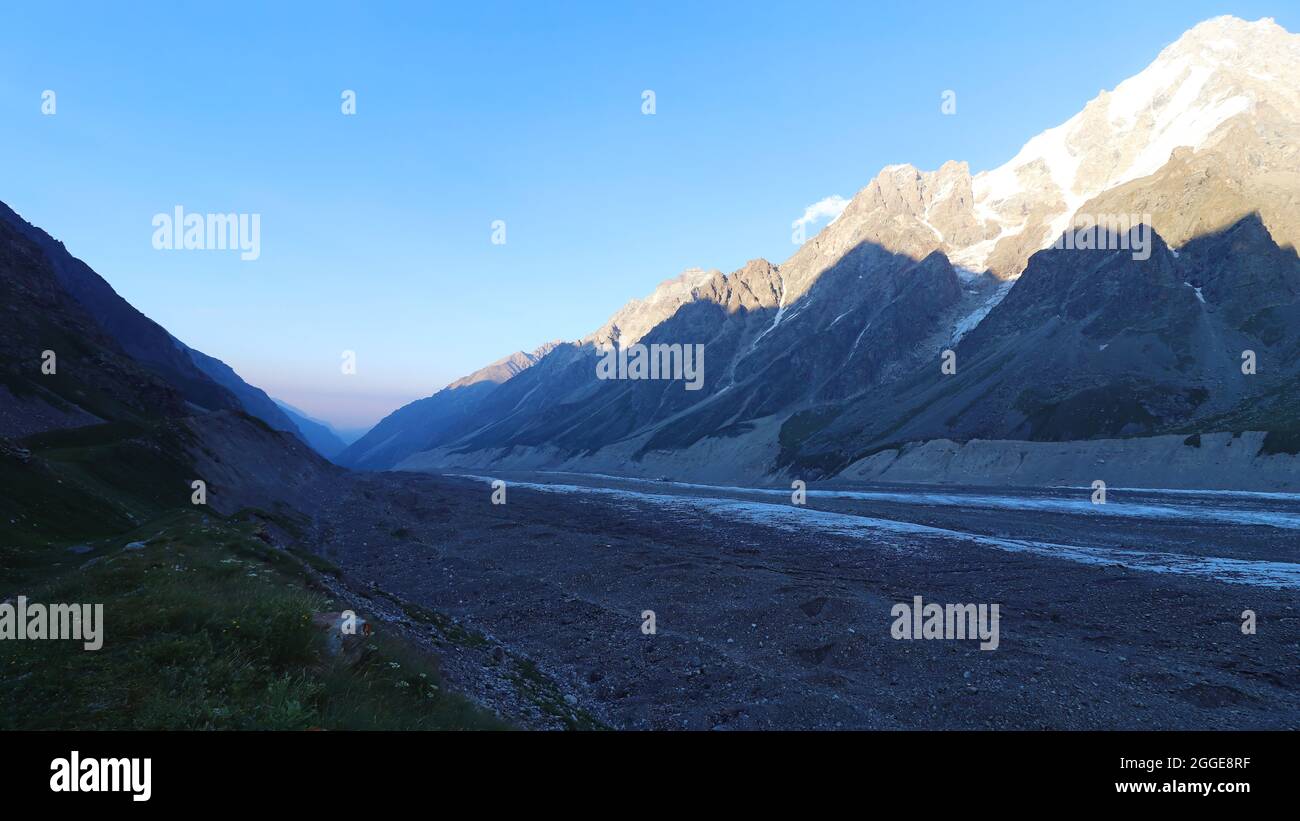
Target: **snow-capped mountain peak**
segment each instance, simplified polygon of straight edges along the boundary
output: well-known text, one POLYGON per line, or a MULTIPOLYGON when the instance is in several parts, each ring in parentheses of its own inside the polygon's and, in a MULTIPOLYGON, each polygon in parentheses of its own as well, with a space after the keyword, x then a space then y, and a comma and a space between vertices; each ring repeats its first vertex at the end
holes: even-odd
POLYGON ((1029 253, 1054 242, 1082 204, 1103 191, 1158 171, 1178 147, 1199 150, 1211 143, 1226 122, 1263 104, 1300 118, 1300 35, 1291 34, 1270 19, 1250 22, 1226 16, 1200 23, 1166 48, 1142 72, 1101 93, 1066 123, 1035 136, 1006 164, 975 176, 972 184, 977 215, 997 222, 1003 239, 1026 232, 1015 253, 994 254, 995 247, 986 246, 987 255, 971 254, 965 261, 970 267, 988 266, 1001 275, 1017 275, 1029 253))
POLYGON ((803 292, 844 253, 865 240, 919 260, 938 249, 967 277, 988 271, 1005 280, 1017 277, 1033 253, 1053 243, 1088 199, 1121 185, 1156 173, 1179 147, 1197 151, 1211 147, 1226 133, 1228 124, 1267 108, 1282 119, 1300 123, 1300 35, 1291 34, 1270 19, 1249 22, 1233 17, 1219 17, 1199 24, 1163 50, 1143 71, 1100 93, 1070 119, 1031 138, 1006 164, 971 176, 964 163, 949 162, 936 171, 922 171, 910 165, 890 165, 856 195, 838 219, 804 245, 782 268, 793 297, 803 292))
MULTIPOLYGON (((1198 151, 1213 145, 1229 123, 1266 105, 1283 117, 1300 123, 1300 35, 1291 34, 1269 18, 1251 22, 1227 16, 1201 22, 1161 51, 1150 65, 1110 90, 1103 90, 1070 119, 1031 138, 1006 164, 972 175, 966 163, 951 160, 935 171, 923 171, 907 163, 888 165, 851 200, 840 215, 776 269, 775 295, 767 293, 769 273, 761 275, 759 303, 777 308, 800 299, 826 271, 851 250, 866 242, 919 261, 937 250, 945 254, 961 277, 968 281, 987 271, 1002 280, 1016 279, 1033 253, 1054 243, 1087 201, 1120 185, 1155 174, 1179 147, 1198 151)), ((720 272, 692 269, 659 285, 648 297, 630 301, 584 342, 632 344, 686 303, 702 296, 717 298, 729 281, 720 272)))

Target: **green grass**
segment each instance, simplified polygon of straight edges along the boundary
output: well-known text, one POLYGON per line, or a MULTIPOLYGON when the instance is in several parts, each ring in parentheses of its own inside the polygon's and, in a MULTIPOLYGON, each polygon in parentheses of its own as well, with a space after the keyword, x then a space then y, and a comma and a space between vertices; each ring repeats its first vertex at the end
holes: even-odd
POLYGON ((103 648, 87 652, 79 641, 0 641, 0 729, 500 729, 505 723, 443 686, 433 657, 379 626, 370 637, 350 638, 345 653, 330 653, 324 629, 313 623, 312 614, 347 609, 323 592, 319 574, 342 575, 323 558, 267 545, 258 535, 269 523, 297 538, 302 530, 291 517, 251 509, 229 519, 190 505, 190 470, 182 460, 184 441, 163 424, 114 423, 32 437, 23 442, 31 457, 0 449, 0 599, 25 595, 30 602, 104 604, 103 648), (145 542, 143 549, 124 549, 135 541, 145 542))
MULTIPOLYGON (((30 437, 21 444, 34 454, 26 462, 7 452, 0 451, 0 559, 0 571, 13 571, 13 562, 23 560, 12 551, 62 541, 93 539, 124 531, 168 511, 189 506, 193 471, 180 459, 186 445, 177 433, 161 425, 151 427, 130 423, 112 423, 30 437)), ((0 573, 0 580, 12 583, 23 579, 0 573)))
POLYGON ((42 457, 43 463, 66 483, 79 486, 87 497, 106 500, 142 521, 166 511, 189 505, 195 473, 184 459, 187 444, 175 430, 164 425, 141 429, 116 423, 92 428, 93 434, 46 441, 34 437, 26 443, 42 457))
POLYGON ((501 729, 505 724, 444 687, 432 658, 380 628, 349 651, 334 656, 327 650, 324 630, 312 623, 312 614, 344 608, 314 588, 312 571, 294 554, 269 546, 255 536, 256 523, 235 524, 190 509, 166 514, 131 532, 93 541, 92 551, 79 556, 50 545, 28 563, 30 582, 20 592, 33 602, 80 602, 104 604, 103 648, 87 652, 75 641, 0 641, 0 729, 501 729), (124 550, 130 541, 146 541, 144 549, 124 550))
POLYGON ((44 545, 52 541, 65 541, 97 537, 126 530, 134 526, 126 511, 97 495, 87 493, 82 487, 41 462, 22 463, 17 459, 0 452, 0 534, 0 580, 10 583, 17 581, 13 574, 20 570, 19 566, 32 558, 27 549, 44 545))

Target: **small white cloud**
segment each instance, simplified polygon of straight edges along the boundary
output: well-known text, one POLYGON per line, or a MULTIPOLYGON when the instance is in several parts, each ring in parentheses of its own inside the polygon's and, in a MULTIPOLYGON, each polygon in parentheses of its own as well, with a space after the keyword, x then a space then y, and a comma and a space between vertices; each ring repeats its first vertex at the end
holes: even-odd
POLYGON ((832 195, 806 207, 803 216, 795 221, 794 226, 807 225, 825 218, 829 216, 830 222, 834 222, 849 204, 849 200, 837 195, 832 195))

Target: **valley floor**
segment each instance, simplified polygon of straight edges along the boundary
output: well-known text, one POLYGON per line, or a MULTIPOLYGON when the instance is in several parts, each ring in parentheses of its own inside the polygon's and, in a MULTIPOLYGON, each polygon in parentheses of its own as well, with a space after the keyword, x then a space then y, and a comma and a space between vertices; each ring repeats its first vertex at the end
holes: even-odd
POLYGON ((417 605, 450 615, 536 666, 540 676, 557 684, 566 709, 616 728, 704 729, 809 728, 1300 729, 1300 497, 1116 490, 1103 507, 1090 502, 1091 489, 1027 490, 861 486, 818 487, 796 508, 788 490, 725 488, 570 474, 505 474, 507 503, 494 506, 487 477, 380 473, 349 476, 314 525, 318 550, 352 577, 417 605), (976 640, 894 640, 891 608, 918 595, 927 603, 997 603, 1000 611, 999 647, 981 651, 976 640), (1257 633, 1242 633, 1245 610, 1256 613, 1257 633), (643 613, 654 611, 656 632, 643 634, 643 613))

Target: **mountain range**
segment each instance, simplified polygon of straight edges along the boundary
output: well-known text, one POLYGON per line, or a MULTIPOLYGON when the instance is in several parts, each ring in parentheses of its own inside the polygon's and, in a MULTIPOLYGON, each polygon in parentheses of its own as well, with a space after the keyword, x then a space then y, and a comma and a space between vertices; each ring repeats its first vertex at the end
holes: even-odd
MULTIPOLYGON (((574 470, 717 480, 881 475, 886 465, 940 440, 947 455, 919 472, 940 482, 952 453, 974 442, 1002 441, 1024 461, 1024 444, 1119 440, 1134 460, 1150 459, 1150 448, 1174 435, 1209 461, 1222 457, 1199 445, 1201 433, 1252 434, 1233 455, 1238 471, 1262 467, 1254 460, 1296 453, 1300 426, 1300 262, 1300 38, 1267 19, 1251 22, 1223 16, 1198 25, 1162 51, 1146 69, 1090 101, 1071 119, 1034 137, 1004 166, 972 175, 966 163, 948 161, 935 171, 889 165, 854 196, 842 213, 780 265, 757 259, 730 273, 692 268, 629 303, 588 337, 504 358, 391 415, 336 457, 342 465, 365 469, 509 468, 574 470), (596 366, 604 350, 639 345, 703 344, 704 389, 692 392, 673 380, 601 380, 596 366), (1149 231, 1143 253, 1133 252, 1105 227, 1123 219, 1149 231), (1100 248, 1065 240, 1100 221, 1100 248)), ((1016 468, 989 466, 988 481, 1016 481, 1016 468)))
POLYGON ((224 362, 188 346, 129 304, 60 242, 0 204, 11 292, 6 363, 0 397, 0 437, 15 440, 68 428, 116 423, 221 428, 219 438, 270 431, 311 447, 310 471, 324 458, 362 470, 527 469, 568 470, 716 481, 847 478, 1008 482, 1083 481, 1103 441, 1112 466, 1142 465, 1149 480, 1288 485, 1289 460, 1300 450, 1300 58, 1300 38, 1272 22, 1221 17, 1197 25, 1161 52, 1146 69, 1088 102, 1074 118, 1033 138, 1006 164, 980 174, 953 160, 930 172, 898 164, 883 168, 827 226, 779 264, 756 258, 732 273, 691 268, 627 304, 587 336, 508 355, 393 413, 350 445, 325 424, 251 386, 224 362), (608 350, 702 345, 702 389, 689 391, 681 379, 602 379, 598 365, 608 350), (31 369, 49 349, 64 363, 51 378, 31 369), (72 356, 99 363, 66 380, 72 356), (1153 462, 1180 465, 1172 477, 1149 469, 1153 462), (1073 241, 1086 230, 1096 243, 1073 241))
POLYGON ((1300 488, 1300 38, 1271 22, 1219 17, 1190 29, 1146 67, 988 172, 952 160, 931 171, 890 164, 781 264, 757 258, 730 272, 692 267, 629 302, 585 336, 507 355, 394 412, 357 440, 259 388, 136 309, 56 238, 0 203, 0 572, 6 600, 93 602, 111 616, 103 653, 56 641, 4 643, 0 729, 267 729, 574 728, 1040 728, 1051 715, 1064 728, 1273 728, 1296 725, 1294 634, 1265 627, 1285 623, 1296 583, 1294 503, 1300 488), (889 628, 890 601, 1000 601, 1018 628, 998 654, 907 650, 889 628), (834 486, 838 483, 953 483, 941 493, 834 486), (1099 478, 1128 497, 1103 509, 1083 500, 1099 478), (510 505, 501 508, 481 477, 510 478, 510 505), (698 382, 666 364, 700 350, 698 382), (787 491, 795 480, 827 481, 796 506, 787 491), (606 473, 547 481, 510 470, 606 473), (1005 682, 1038 682, 1007 700, 1005 682))

